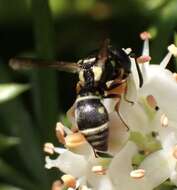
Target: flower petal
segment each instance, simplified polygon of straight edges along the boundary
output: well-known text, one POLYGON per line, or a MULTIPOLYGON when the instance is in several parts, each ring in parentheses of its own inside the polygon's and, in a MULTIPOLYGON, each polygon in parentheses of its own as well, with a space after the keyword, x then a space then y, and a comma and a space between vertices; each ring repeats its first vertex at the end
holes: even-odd
POLYGON ((144 161, 143 161, 139 167, 140 168, 145 170, 145 177, 148 183, 152 188, 152 189, 156 187, 162 183, 167 179, 168 179, 170 175, 170 171, 168 163, 168 160, 167 160, 163 150, 161 150, 154 153, 153 153, 146 157, 144 161))
POLYGON ((59 169, 63 172, 71 175, 75 177, 79 177, 85 175, 85 174, 87 167, 87 162, 84 156, 78 155, 73 153, 69 151, 65 151, 64 153, 60 155, 57 159, 53 160, 51 160, 48 156, 46 159, 46 168, 51 169, 49 168, 55 167, 59 169))

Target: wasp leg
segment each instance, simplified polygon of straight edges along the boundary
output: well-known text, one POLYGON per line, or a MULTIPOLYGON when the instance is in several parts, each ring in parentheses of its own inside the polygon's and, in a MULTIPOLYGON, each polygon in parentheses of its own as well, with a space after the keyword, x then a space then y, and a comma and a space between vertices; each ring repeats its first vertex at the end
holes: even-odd
POLYGON ((132 105, 134 105, 135 102, 134 102, 130 100, 126 97, 127 93, 127 87, 128 85, 126 80, 126 89, 124 94, 123 95, 124 100, 132 105))
POLYGON ((120 101, 116 104, 115 109, 120 119, 127 129, 127 131, 129 131, 129 127, 128 126, 123 119, 119 111, 120 103, 120 101))
POLYGON ((104 95, 103 98, 121 98, 121 95, 119 94, 107 94, 109 95, 104 95))

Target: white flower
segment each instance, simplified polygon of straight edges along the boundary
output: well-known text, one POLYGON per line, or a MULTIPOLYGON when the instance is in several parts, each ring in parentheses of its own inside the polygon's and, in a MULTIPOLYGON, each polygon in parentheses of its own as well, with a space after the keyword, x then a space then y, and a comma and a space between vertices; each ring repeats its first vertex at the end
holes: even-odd
MULTIPOLYGON (((143 78, 143 83, 140 88, 141 83, 134 58, 131 58, 131 73, 128 79, 128 88, 126 93, 122 95, 120 102, 116 99, 102 100, 109 113, 110 119, 109 125, 110 131, 108 152, 113 156, 109 158, 105 157, 96 157, 92 147, 88 143, 80 133, 71 131, 60 123, 57 124, 56 132, 58 140, 64 144, 65 148, 57 148, 48 142, 45 146, 45 152, 52 154, 56 153, 60 155, 57 158, 52 160, 47 155, 45 167, 49 169, 53 167, 57 168, 67 175, 59 184, 62 188, 66 187, 70 190, 76 189, 87 190, 152 190, 157 187, 169 178, 173 184, 177 186, 177 105, 176 99, 177 95, 177 84, 174 76, 166 67, 172 55, 177 55, 177 48, 173 45, 168 47, 168 53, 159 65, 149 64, 151 58, 149 54, 149 34, 145 32, 140 35, 144 42, 143 51, 141 56, 137 59, 143 78), (139 160, 134 163, 136 156, 139 160), (116 111, 113 109, 117 103, 116 111)), ((73 107, 68 111, 68 116, 75 127, 75 119, 73 116, 73 107)))

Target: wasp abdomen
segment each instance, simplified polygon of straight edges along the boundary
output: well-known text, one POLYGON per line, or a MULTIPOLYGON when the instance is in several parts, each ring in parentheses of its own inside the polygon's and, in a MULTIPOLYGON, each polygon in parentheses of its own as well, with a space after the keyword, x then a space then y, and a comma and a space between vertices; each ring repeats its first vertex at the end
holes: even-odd
POLYGON ((101 104, 100 98, 96 97, 86 96, 77 99, 76 110, 76 118, 78 126, 79 129, 81 133, 83 133, 86 138, 91 145, 96 149, 102 151, 106 151, 107 149, 108 135, 108 120, 109 120, 107 111, 102 103, 101 104))

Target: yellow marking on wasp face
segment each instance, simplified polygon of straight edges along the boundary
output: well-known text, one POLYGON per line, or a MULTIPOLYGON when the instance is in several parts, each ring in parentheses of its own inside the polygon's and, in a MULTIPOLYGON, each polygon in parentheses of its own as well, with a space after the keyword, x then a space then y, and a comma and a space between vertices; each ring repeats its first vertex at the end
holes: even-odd
POLYGON ((79 79, 81 82, 85 82, 84 75, 83 71, 81 70, 79 73, 79 79))
POLYGON ((104 112, 104 108, 103 107, 99 107, 98 110, 99 113, 103 114, 104 112))
POLYGON ((92 70, 94 74, 94 79, 95 81, 99 81, 101 77, 102 73, 102 68, 97 66, 93 66, 92 69, 92 70))

